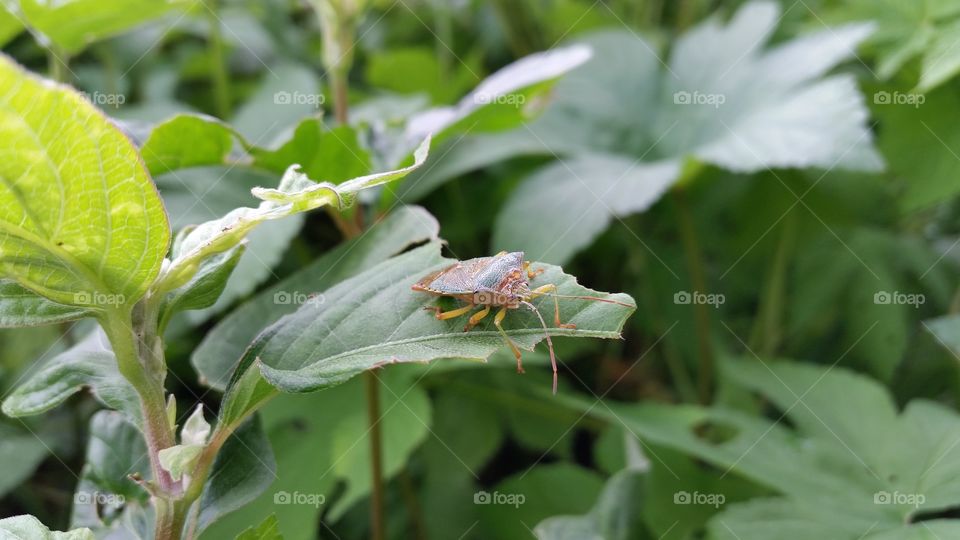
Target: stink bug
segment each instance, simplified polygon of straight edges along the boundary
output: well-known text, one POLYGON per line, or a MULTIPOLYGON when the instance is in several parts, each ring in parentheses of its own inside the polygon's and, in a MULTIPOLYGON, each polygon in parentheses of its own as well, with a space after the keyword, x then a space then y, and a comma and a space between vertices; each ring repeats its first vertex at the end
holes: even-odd
POLYGON ((555 284, 547 284, 531 289, 529 282, 545 270, 541 269, 533 270, 530 262, 524 261, 524 252, 503 252, 490 257, 481 257, 458 262, 424 277, 412 286, 412 290, 439 296, 451 297, 466 302, 465 306, 445 312, 438 306, 426 306, 427 310, 433 311, 437 320, 452 319, 466 314, 479 306, 484 307, 469 317, 463 332, 468 331, 488 315, 493 307, 499 308, 494 318, 494 324, 516 358, 518 373, 524 373, 519 348, 506 333, 501 324, 509 309, 516 309, 523 306, 533 311, 541 322, 548 345, 553 374, 553 393, 557 391, 557 366, 552 341, 543 318, 530 300, 544 295, 553 296, 555 308, 554 323, 556 327, 573 329, 575 324, 561 323, 558 298, 569 298, 598 301, 632 307, 632 305, 607 299, 585 296, 557 295, 555 284))

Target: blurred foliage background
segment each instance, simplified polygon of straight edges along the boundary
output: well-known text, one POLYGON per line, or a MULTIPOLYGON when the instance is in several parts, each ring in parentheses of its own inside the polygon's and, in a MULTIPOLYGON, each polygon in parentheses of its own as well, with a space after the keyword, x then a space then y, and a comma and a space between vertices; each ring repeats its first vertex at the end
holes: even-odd
MULTIPOLYGON (((527 355, 528 375, 516 376, 509 353, 484 366, 453 360, 434 366, 396 366, 384 370, 383 411, 388 536, 392 538, 520 538, 529 536, 583 538, 576 531, 592 531, 606 538, 920 538, 921 530, 960 534, 952 519, 960 502, 958 387, 960 222, 960 4, 944 0, 805 0, 760 4, 715 0, 373 0, 359 16, 348 79, 350 122, 380 133, 398 130, 414 112, 455 103, 497 69, 523 56, 569 43, 591 43, 594 58, 560 81, 529 124, 492 133, 466 134, 435 148, 425 169, 394 187, 381 212, 395 202, 421 205, 436 217, 450 254, 462 259, 522 248, 530 259, 560 264, 589 288, 630 293, 639 303, 620 340, 556 340, 563 364, 560 397, 550 397, 544 353, 527 355), (925 494, 920 505, 876 503, 876 493, 925 494), (481 493, 523 494, 524 504, 474 504, 481 493)), ((310 3, 284 0, 179 2, 73 0, 54 10, 49 3, 23 0, 0 11, 2 50, 27 67, 75 85, 136 139, 176 112, 199 112, 224 119, 256 146, 283 140, 305 117, 332 119, 333 87, 323 64, 325 34, 310 3), (21 29, 25 18, 59 36, 49 48, 42 32, 21 29)), ((367 537, 371 476, 362 383, 357 380, 314 394, 281 396, 262 411, 279 474, 265 495, 209 528, 204 538, 229 538, 275 514, 284 539, 367 537), (324 494, 321 505, 277 505, 278 492, 324 494)), ((97 401, 82 393, 44 416, 0 422, 0 516, 31 513, 54 528, 67 529, 97 401)), ((172 392, 216 409, 218 396, 198 374, 191 356, 229 313, 339 244, 342 236, 328 214, 271 222, 258 231, 217 305, 175 319, 166 333, 172 392)), ((176 231, 249 203, 250 186, 276 184, 276 173, 227 163, 155 176, 176 231)), ((91 322, 0 331, 0 393, 6 395, 41 364, 89 334, 91 322)), ((322 178, 328 163, 306 167, 322 178)), ((229 345, 242 351, 253 335, 229 345)))

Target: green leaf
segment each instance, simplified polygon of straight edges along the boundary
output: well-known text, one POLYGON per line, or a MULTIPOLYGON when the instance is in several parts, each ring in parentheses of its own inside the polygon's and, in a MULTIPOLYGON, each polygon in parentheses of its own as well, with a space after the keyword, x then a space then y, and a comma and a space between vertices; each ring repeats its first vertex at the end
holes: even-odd
POLYGON ((949 199, 960 193, 960 186, 955 180, 954 172, 957 162, 957 149, 960 144, 960 135, 954 127, 960 118, 960 98, 954 88, 946 87, 924 95, 922 104, 894 103, 894 96, 903 94, 892 88, 884 88, 876 91, 874 112, 882 123, 883 128, 880 132, 879 145, 890 165, 891 172, 901 179, 902 193, 896 200, 901 211, 907 213, 923 209, 949 199), (920 151, 925 159, 915 159, 920 151))
POLYGON ((680 178, 682 164, 690 158, 744 174, 771 168, 817 167, 877 171, 883 162, 872 146, 866 111, 854 79, 846 75, 824 76, 834 66, 852 56, 855 46, 869 34, 870 26, 858 25, 830 29, 771 47, 764 47, 778 20, 778 6, 767 2, 755 2, 744 5, 725 26, 715 19, 703 23, 682 36, 672 48, 668 66, 665 71, 653 47, 631 32, 607 31, 584 39, 596 53, 593 59, 564 77, 557 85, 555 101, 540 119, 516 133, 486 138, 490 151, 469 143, 470 153, 501 158, 523 154, 573 155, 564 166, 553 163, 534 172, 509 198, 497 220, 494 235, 496 249, 523 250, 537 256, 549 252, 547 260, 561 262, 597 237, 613 215, 620 217, 647 209, 680 178), (563 170, 559 186, 545 179, 563 170), (566 232, 572 235, 571 243, 560 237, 566 232), (570 211, 551 211, 575 205, 570 211))
POLYGON ((159 463, 163 469, 167 471, 174 480, 178 481, 193 470, 198 460, 203 449, 203 445, 177 445, 160 450, 158 454, 159 463))
POLYGON ((236 540, 283 540, 283 536, 279 532, 279 524, 275 514, 271 514, 258 525, 250 528, 237 536, 236 540))
MULTIPOLYGON (((243 167, 204 167, 178 171, 158 177, 157 182, 171 216, 175 216, 172 223, 173 229, 179 231, 175 243, 179 250, 186 233, 194 229, 195 225, 220 218, 239 207, 249 204, 250 198, 249 190, 259 185, 277 181, 274 175, 243 167)), ((228 277, 224 288, 214 306, 185 313, 184 318, 194 324, 199 324, 254 291, 258 285, 272 276, 272 268, 279 263, 289 244, 302 227, 303 216, 292 216, 286 219, 269 222, 257 228, 241 242, 244 252, 228 277)), ((229 261, 228 257, 210 257, 214 261, 202 262, 198 270, 208 267, 215 268, 217 261, 229 261)))
POLYGON ((569 260, 577 252, 586 247, 607 228, 614 216, 624 216, 645 210, 654 203, 669 189, 680 173, 680 163, 673 161, 643 164, 622 156, 594 154, 587 154, 557 161, 537 170, 515 190, 500 211, 495 222, 492 244, 494 252, 501 249, 526 251, 531 259, 559 263, 569 260), (564 212, 557 212, 556 208, 563 208, 564 212))
POLYGON ((940 344, 956 355, 960 354, 960 315, 947 315, 930 320, 924 321, 923 325, 926 330, 933 335, 940 344))
MULTIPOLYGON (((456 262, 440 257, 440 243, 434 242, 388 260, 326 291, 323 304, 307 303, 296 312, 281 319, 250 346, 257 351, 264 377, 280 390, 290 392, 311 391, 338 384, 364 371, 386 363, 422 362, 440 358, 463 358, 484 360, 503 345, 502 338, 490 320, 465 335, 461 320, 439 321, 422 308, 434 300, 428 295, 411 291, 411 286, 425 275, 456 262)), ((562 321, 578 325, 576 330, 549 328, 550 335, 616 338, 633 308, 598 302, 577 301, 564 303, 561 315, 562 321)), ((546 336, 537 315, 518 308, 503 322, 506 331, 518 346, 530 350, 546 336)), ((557 267, 543 266, 545 272, 531 284, 554 283, 560 294, 591 295, 632 304, 630 296, 600 294, 578 285, 573 277, 565 274, 557 267)), ((542 312, 553 305, 546 296, 537 301, 542 312)))
POLYGON ((21 515, 0 520, 0 538, 7 540, 29 539, 34 540, 96 540, 90 529, 77 529, 67 532, 52 531, 33 516, 21 515))
MULTIPOLYGON (((99 411, 91 419, 89 440, 87 448, 86 461, 82 475, 84 479, 93 483, 96 487, 98 493, 120 495, 132 501, 146 501, 146 492, 129 478, 130 474, 138 473, 145 478, 149 477, 149 461, 142 458, 147 451, 142 433, 121 414, 114 411, 99 411)), ((86 497, 78 497, 78 504, 91 504, 96 507, 95 493, 86 493, 86 497)))
POLYGON ((812 533, 831 530, 830 538, 851 539, 863 538, 867 531, 880 537, 902 529, 904 534, 919 534, 924 522, 908 525, 917 514, 942 511, 959 503, 960 449, 951 445, 960 435, 960 419, 955 412, 935 403, 914 399, 900 413, 886 390, 876 382, 842 369, 781 362, 769 364, 750 359, 722 364, 726 379, 762 396, 785 415, 796 429, 730 409, 663 405, 615 406, 597 413, 622 423, 646 441, 672 448, 713 465, 723 472, 742 475, 782 496, 774 499, 762 499, 731 507, 711 520, 710 529, 716 533, 724 522, 744 539, 760 538, 786 523, 796 523, 785 538, 809 538, 812 533), (745 521, 750 527, 737 530, 732 522, 745 521), (819 515, 812 526, 807 518, 819 515))
POLYGON ((61 404, 68 398, 88 387, 97 399, 108 407, 120 411, 135 425, 141 425, 140 401, 134 389, 120 373, 114 356, 106 338, 101 331, 97 330, 69 349, 51 358, 34 372, 3 400, 2 409, 7 416, 20 417, 41 414, 61 404))
POLYGON ((409 119, 405 132, 406 140, 415 143, 431 135, 439 142, 454 134, 466 131, 493 131, 515 127, 530 119, 540 112, 538 108, 554 80, 587 61, 591 56, 590 49, 581 45, 573 45, 533 54, 520 59, 501 69, 485 79, 470 93, 453 106, 431 109, 418 114, 409 119))
POLYGON ((393 47, 371 54, 365 69, 366 79, 372 86, 403 94, 426 92, 434 103, 447 103, 462 95, 479 80, 479 74, 483 73, 482 56, 475 51, 453 65, 452 73, 445 73, 439 61, 436 51, 428 47, 419 46, 403 48, 393 47))
POLYGON ((89 312, 85 309, 58 304, 44 298, 12 281, 6 280, 0 280, 0 327, 19 327, 36 326, 66 322, 89 316, 89 312))
POLYGON ((325 127, 321 120, 314 118, 303 119, 295 128, 289 138, 275 149, 254 145, 231 126, 213 117, 193 114, 179 114, 154 127, 141 150, 149 170, 155 175, 192 167, 216 165, 250 166, 282 174, 292 164, 299 164, 308 176, 336 183, 371 172, 370 156, 360 142, 360 131, 350 126, 325 127))
POLYGON ((292 166, 283 177, 278 188, 253 188, 252 193, 263 201, 258 208, 241 207, 230 212, 222 218, 201 224, 184 236, 180 244, 181 254, 168 265, 158 279, 155 288, 158 292, 165 292, 180 287, 195 275, 201 262, 209 256, 232 249, 258 225, 266 221, 277 219, 329 205, 337 209, 349 208, 359 191, 400 178, 422 165, 427 156, 430 138, 423 141, 415 153, 415 159, 412 165, 395 170, 358 177, 337 185, 327 182, 315 183, 300 172, 296 166, 292 166))
POLYGON ((539 540, 553 540, 599 538, 606 540, 637 540, 649 538, 639 517, 642 497, 642 477, 639 471, 629 469, 620 472, 609 479, 594 507, 588 514, 580 516, 562 516, 552 517, 540 522, 533 530, 539 540))
POLYGON ((95 531, 97 537, 137 538, 153 528, 147 492, 134 482, 130 475, 138 475, 142 478, 150 478, 150 469, 146 445, 141 431, 121 414, 114 411, 99 411, 92 417, 85 464, 73 498, 71 524, 75 527, 87 527, 95 531))
POLYGON ((200 345, 194 350, 191 360, 205 384, 220 390, 225 389, 237 360, 243 355, 249 339, 284 315, 295 311, 310 295, 328 288, 380 262, 414 244, 437 237, 439 226, 433 217, 421 207, 403 206, 391 213, 381 222, 372 226, 366 233, 333 249, 286 279, 264 290, 232 312, 207 333, 200 345))
POLYGON ((921 71, 918 89, 925 92, 933 89, 955 76, 960 70, 960 58, 956 44, 956 33, 958 29, 960 10, 955 3, 936 0, 919 0, 915 2, 900 2, 896 0, 855 0, 838 4, 825 16, 840 20, 874 20, 878 28, 865 47, 867 55, 876 59, 877 75, 883 79, 891 78, 913 59, 921 58, 921 71))
POLYGON ((165 121, 154 127, 141 149, 144 161, 151 174, 158 175, 180 169, 206 165, 222 164, 227 162, 227 157, 233 147, 236 133, 229 125, 216 118, 204 115, 180 114, 165 121))
POLYGON ((276 478, 276 465, 272 449, 259 419, 255 417, 241 426, 232 434, 218 454, 199 503, 199 515, 197 525, 197 535, 223 516, 240 508, 257 498, 276 478))
MULTIPOLYGON (((242 243, 229 250, 210 257, 202 261, 197 272, 188 283, 168 294, 162 311, 161 320, 166 320, 169 316, 178 311, 203 309, 214 305, 222 294, 234 269, 237 265, 245 251, 246 245, 242 243)), ((173 256, 177 258, 179 251, 176 242, 173 251, 173 256)), ((185 229, 180 235, 187 233, 192 229, 185 229)))
POLYGON ((20 284, 56 302, 99 310, 138 301, 159 271, 169 243, 169 229, 163 205, 133 145, 106 118, 76 92, 62 86, 55 86, 28 74, 5 57, 0 57, 0 137, 15 156, 0 163, 0 262, 0 271, 20 284))
POLYGON ((603 478, 588 469, 566 462, 559 462, 536 466, 508 478, 489 490, 478 490, 471 501, 463 501, 464 505, 474 503, 480 507, 481 516, 478 529, 482 538, 524 538, 530 535, 530 527, 551 516, 559 514, 575 514, 588 512, 603 490, 603 478))
POLYGON ((16 2, 5 0, 6 6, 13 12, 23 17, 28 24, 46 40, 55 44, 69 54, 75 54, 91 43, 129 30, 139 25, 162 16, 176 9, 183 9, 191 5, 184 0, 75 0, 51 3, 40 0, 20 0, 16 2))
POLYGON ((4 45, 17 35, 23 30, 23 24, 0 2, 0 46, 4 45))
POLYGON ((0 496, 4 495, 15 488, 30 477, 39 464, 46 458, 48 454, 43 441, 35 435, 28 432, 22 432, 4 424, 0 424, 0 471, 0 496))

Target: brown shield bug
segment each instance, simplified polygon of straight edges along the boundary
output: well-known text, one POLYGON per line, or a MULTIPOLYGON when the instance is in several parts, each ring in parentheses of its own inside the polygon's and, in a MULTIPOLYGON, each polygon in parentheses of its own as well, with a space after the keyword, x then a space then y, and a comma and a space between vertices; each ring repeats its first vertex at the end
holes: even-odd
POLYGON ((466 333, 489 314, 492 308, 499 308, 494 318, 494 324, 516 358, 518 373, 524 373, 519 348, 507 334, 501 324, 509 309, 516 309, 522 306, 532 310, 541 322, 548 345, 553 372, 553 393, 557 391, 557 366, 552 341, 543 317, 530 300, 545 295, 553 297, 555 306, 555 327, 574 329, 576 325, 561 323, 558 298, 569 298, 610 303, 631 307, 632 305, 607 299, 585 296, 560 295, 555 293, 557 286, 553 284, 547 284, 531 289, 529 282, 541 273, 543 269, 531 270, 531 263, 523 260, 524 252, 501 252, 491 257, 483 257, 460 261, 424 277, 412 286, 413 290, 443 297, 451 297, 466 302, 465 306, 445 312, 438 306, 429 306, 424 309, 434 311, 437 320, 447 320, 467 314, 478 306, 483 307, 471 316, 463 329, 466 333))

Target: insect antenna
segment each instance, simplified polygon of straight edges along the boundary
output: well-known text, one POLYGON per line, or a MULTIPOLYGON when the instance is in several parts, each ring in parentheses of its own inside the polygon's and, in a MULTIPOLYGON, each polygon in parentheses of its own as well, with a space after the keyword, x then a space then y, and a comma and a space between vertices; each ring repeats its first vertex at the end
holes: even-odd
POLYGON ((550 335, 544 320, 539 312, 534 305, 526 301, 520 301, 521 304, 531 309, 537 316, 544 330, 548 346, 553 373, 553 381, 552 388, 553 394, 557 394, 558 380, 558 371, 554 349, 550 335))
POLYGON ((539 294, 545 296, 550 296, 558 298, 579 299, 584 300, 595 301, 619 305, 626 307, 635 308, 636 306, 631 304, 603 298, 587 296, 571 295, 566 295, 544 292, 539 294))

